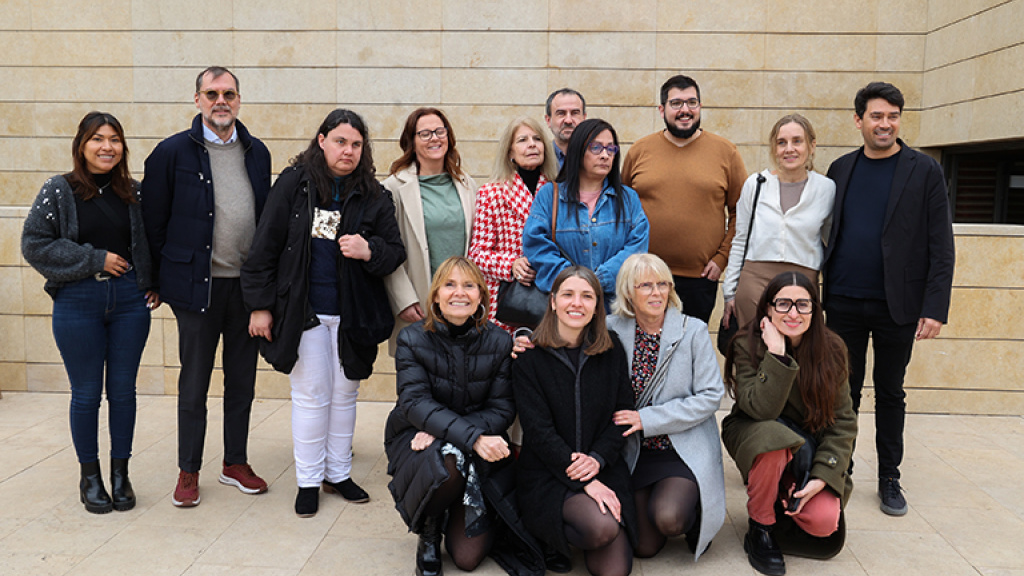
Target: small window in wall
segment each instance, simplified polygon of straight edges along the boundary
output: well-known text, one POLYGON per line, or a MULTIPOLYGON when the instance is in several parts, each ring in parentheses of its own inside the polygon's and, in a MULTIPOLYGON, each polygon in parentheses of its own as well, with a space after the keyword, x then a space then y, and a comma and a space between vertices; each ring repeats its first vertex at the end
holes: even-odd
POLYGON ((953 221, 957 223, 977 223, 1024 224, 1024 140, 947 148, 943 150, 943 164, 953 207, 953 221))

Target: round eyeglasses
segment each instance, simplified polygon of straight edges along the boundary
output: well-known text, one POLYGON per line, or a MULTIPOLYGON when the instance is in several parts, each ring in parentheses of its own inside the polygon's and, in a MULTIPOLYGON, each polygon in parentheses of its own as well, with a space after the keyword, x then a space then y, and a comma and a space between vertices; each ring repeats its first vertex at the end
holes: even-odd
POLYGON ((425 141, 429 141, 432 136, 436 136, 438 139, 442 139, 446 137, 448 133, 447 128, 442 126, 437 128, 433 130, 428 130, 426 129, 416 132, 416 134, 421 140, 425 141))

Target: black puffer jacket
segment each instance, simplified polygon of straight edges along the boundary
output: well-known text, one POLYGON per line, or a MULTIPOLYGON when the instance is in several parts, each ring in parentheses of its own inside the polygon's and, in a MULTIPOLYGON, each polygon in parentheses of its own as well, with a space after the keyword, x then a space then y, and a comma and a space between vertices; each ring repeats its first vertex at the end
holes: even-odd
MULTIPOLYGON (((473 445, 480 435, 504 435, 516 415, 510 379, 511 363, 511 337, 489 322, 481 331, 473 328, 461 336, 452 337, 444 323, 438 323, 436 331, 426 331, 421 320, 405 328, 398 335, 396 358, 398 400, 386 423, 385 449, 389 462, 387 471, 393 478, 389 486, 399 512, 411 531, 418 532, 422 529, 424 509, 437 488, 448 476, 443 463, 442 444, 448 442, 459 448, 476 467, 488 508, 496 513, 516 538, 511 552, 509 546, 496 546, 492 556, 510 575, 544 574, 541 551, 519 519, 514 496, 515 478, 511 457, 490 464, 473 452, 473 445), (417 453, 410 448, 411 440, 422 429, 439 439, 424 450, 417 453)), ((513 539, 499 539, 509 545, 513 539)))
MULTIPOLYGON (((270 310, 273 316, 272 341, 260 338, 260 353, 275 369, 289 374, 298 358, 298 347, 303 331, 319 323, 308 300, 308 280, 312 223, 317 189, 302 165, 285 169, 275 183, 256 231, 254 241, 241 271, 241 288, 246 307, 250 310, 270 310)), ((344 199, 339 234, 361 234, 367 241, 372 254, 368 262, 338 256, 339 294, 342 322, 338 337, 340 358, 347 378, 364 379, 370 375, 379 344, 393 329, 393 319, 382 278, 394 271, 405 259, 406 254, 399 232, 389 191, 380 187, 370 192, 355 189, 344 199), (378 334, 375 338, 367 334, 375 328, 378 334)))

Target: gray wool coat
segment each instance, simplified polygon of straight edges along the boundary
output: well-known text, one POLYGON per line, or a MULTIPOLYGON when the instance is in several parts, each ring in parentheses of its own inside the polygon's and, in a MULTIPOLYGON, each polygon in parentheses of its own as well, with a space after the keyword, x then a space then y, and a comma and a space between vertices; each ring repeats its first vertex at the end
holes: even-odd
MULTIPOLYGON (((73 189, 63 175, 50 177, 44 184, 25 219, 21 242, 23 255, 28 263, 47 279, 43 289, 54 299, 60 287, 91 276, 103 270, 107 251, 95 248, 88 244, 80 244, 78 240, 79 229, 77 212, 73 189)), ((140 203, 128 204, 131 238, 132 263, 135 269, 137 285, 142 292, 152 287, 152 270, 150 253, 143 225, 140 203)), ((136 194, 138 199, 138 184, 136 183, 136 194)))
MULTIPOLYGON (((723 525, 726 513, 722 449, 715 415, 724 394, 724 385, 706 324, 697 318, 686 316, 674 308, 668 309, 663 327, 657 365, 651 384, 664 374, 663 381, 653 397, 651 405, 638 409, 645 435, 667 434, 676 452, 692 471, 698 482, 702 515, 698 545, 694 557, 695 562, 723 525)), ((616 333, 621 341, 632 369, 636 323, 635 319, 617 315, 608 315, 607 327, 616 333)), ((627 442, 625 459, 632 471, 635 467, 640 449, 639 434, 632 434, 627 442)))

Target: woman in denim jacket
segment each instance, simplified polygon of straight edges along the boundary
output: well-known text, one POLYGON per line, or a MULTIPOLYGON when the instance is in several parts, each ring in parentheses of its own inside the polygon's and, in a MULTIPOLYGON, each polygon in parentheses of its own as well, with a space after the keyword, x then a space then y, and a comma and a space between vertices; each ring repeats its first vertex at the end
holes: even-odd
POLYGON ((649 225, 636 192, 621 183, 619 146, 614 127, 601 119, 590 119, 580 124, 574 131, 569 143, 565 162, 554 184, 550 183, 538 190, 525 226, 523 236, 524 255, 537 271, 536 284, 541 290, 549 291, 556 276, 564 269, 574 264, 587 267, 596 273, 608 303, 613 298, 618 271, 625 259, 632 254, 646 252, 648 248, 649 225), (552 231, 553 194, 556 185, 558 193, 557 223, 553 238, 552 231))

